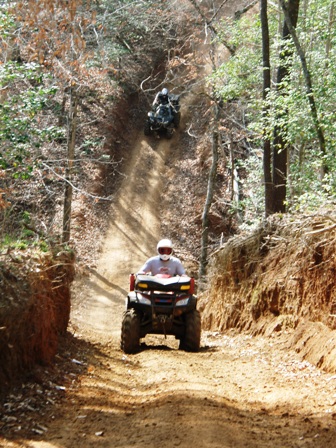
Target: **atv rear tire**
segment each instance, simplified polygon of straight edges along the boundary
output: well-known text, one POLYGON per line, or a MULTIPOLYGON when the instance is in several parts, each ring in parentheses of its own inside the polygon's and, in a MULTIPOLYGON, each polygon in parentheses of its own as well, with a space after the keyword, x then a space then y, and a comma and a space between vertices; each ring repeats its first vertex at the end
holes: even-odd
POLYGON ((190 352, 196 352, 200 349, 201 329, 201 317, 199 311, 195 309, 186 314, 185 319, 185 333, 183 338, 181 339, 179 349, 184 350, 190 352))
POLYGON ((144 135, 149 136, 151 133, 150 123, 147 120, 144 125, 144 135))
POLYGON ((139 350, 140 344, 140 316, 138 312, 133 309, 128 309, 124 314, 122 323, 121 336, 121 348, 126 354, 130 354, 135 353, 139 350))

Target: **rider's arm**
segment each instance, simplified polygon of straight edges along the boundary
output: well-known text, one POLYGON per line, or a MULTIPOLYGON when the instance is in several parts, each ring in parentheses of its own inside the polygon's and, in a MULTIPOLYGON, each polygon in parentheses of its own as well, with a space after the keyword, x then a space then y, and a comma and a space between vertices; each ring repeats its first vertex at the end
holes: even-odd
POLYGON ((168 97, 168 103, 171 108, 171 110, 175 113, 177 113, 177 111, 171 100, 170 94, 168 97))
POLYGON ((137 273, 138 274, 146 274, 151 273, 152 269, 151 263, 149 258, 145 263, 140 269, 137 273))
POLYGON ((176 266, 176 275, 185 276, 186 276, 186 273, 184 268, 181 262, 178 259, 178 262, 176 266))
POLYGON ((161 93, 157 93, 154 100, 152 105, 154 106, 159 103, 158 98, 159 98, 159 94, 161 93))

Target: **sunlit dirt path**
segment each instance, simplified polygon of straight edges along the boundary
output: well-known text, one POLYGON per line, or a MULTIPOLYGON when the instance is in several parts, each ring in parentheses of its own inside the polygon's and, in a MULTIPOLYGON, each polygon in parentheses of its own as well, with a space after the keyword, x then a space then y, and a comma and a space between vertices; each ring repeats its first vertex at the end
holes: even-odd
MULTIPOLYGON (((286 334, 267 339, 231 333, 225 334, 203 332, 200 353, 188 353, 178 350, 175 339, 147 335, 139 353, 126 356, 120 349, 120 330, 125 298, 127 294, 129 274, 137 270, 148 256, 153 255, 160 233, 159 197, 163 194, 161 178, 166 158, 172 150, 179 151, 179 133, 185 132, 184 126, 170 141, 143 137, 142 130, 138 133, 132 146, 131 157, 121 186, 111 207, 109 226, 97 268, 91 268, 88 276, 76 283, 69 331, 76 347, 75 358, 70 354, 69 370, 65 371, 60 385, 50 384, 49 390, 57 389, 61 399, 48 399, 48 390, 41 390, 49 404, 39 413, 28 408, 3 438, 0 433, 0 446, 5 448, 157 448, 296 448, 301 447, 336 448, 336 376, 327 374, 298 359, 295 353, 286 348, 286 334), (26 424, 34 411, 34 417, 23 434, 14 428, 26 424), (81 371, 70 370, 72 366, 80 365, 81 371)), ((183 113, 188 114, 186 101, 183 113)))
POLYGON ((80 377, 65 371, 65 378, 74 380, 65 382, 62 399, 49 406, 33 425, 40 430, 19 438, 12 434, 8 439, 0 439, 0 446, 46 448, 135 447, 234 448, 282 448, 307 447, 334 448, 336 437, 336 377, 325 373, 298 359, 295 353, 286 348, 286 335, 265 339, 236 334, 203 333, 200 353, 186 353, 177 349, 177 342, 173 337, 147 336, 138 354, 126 356, 119 348, 121 319, 128 287, 128 274, 137 269, 146 257, 152 254, 160 234, 160 219, 157 204, 161 186, 160 178, 165 158, 171 144, 178 145, 178 134, 173 141, 144 140, 140 134, 123 183, 111 211, 111 222, 105 240, 104 249, 96 269, 92 269, 86 281, 77 286, 73 305, 70 330, 78 344, 75 362, 83 365, 80 377))

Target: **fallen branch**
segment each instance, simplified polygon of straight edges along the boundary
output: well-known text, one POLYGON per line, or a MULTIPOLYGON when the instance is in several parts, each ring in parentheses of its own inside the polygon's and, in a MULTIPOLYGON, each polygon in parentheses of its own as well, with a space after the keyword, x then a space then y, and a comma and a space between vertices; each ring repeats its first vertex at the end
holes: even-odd
POLYGON ((312 235, 327 232, 336 228, 336 224, 333 224, 333 225, 326 227, 315 230, 314 231, 306 232, 306 235, 312 235))

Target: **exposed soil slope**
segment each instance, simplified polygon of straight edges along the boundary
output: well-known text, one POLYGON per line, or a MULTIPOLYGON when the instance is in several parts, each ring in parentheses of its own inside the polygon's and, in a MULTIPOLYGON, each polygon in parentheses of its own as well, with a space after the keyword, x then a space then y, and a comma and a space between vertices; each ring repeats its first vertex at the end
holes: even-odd
POLYGON ((203 295, 201 302, 204 329, 224 331, 231 328, 247 331, 252 335, 269 335, 275 332, 290 331, 292 336, 288 338, 288 344, 301 354, 302 358, 332 373, 336 373, 336 300, 335 289, 336 253, 336 218, 332 209, 325 209, 309 216, 271 216, 254 231, 246 235, 238 235, 232 238, 221 248, 214 252, 210 258, 208 291, 203 295))

